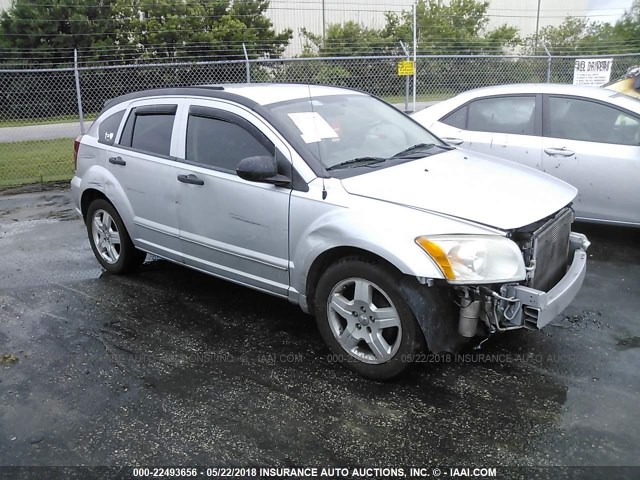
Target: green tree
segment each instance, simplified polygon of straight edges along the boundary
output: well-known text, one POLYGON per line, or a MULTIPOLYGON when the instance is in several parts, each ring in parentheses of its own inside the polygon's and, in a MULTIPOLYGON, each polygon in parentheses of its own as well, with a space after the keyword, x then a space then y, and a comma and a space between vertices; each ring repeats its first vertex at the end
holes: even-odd
POLYGON ((87 49, 111 44, 108 32, 112 31, 113 25, 111 19, 111 0, 14 0, 12 6, 0 14, 0 46, 3 50, 3 58, 13 61, 32 61, 52 63, 69 62, 74 48, 87 49))
MULTIPOLYGON (((504 25, 489 31, 485 30, 489 20, 487 13, 489 3, 472 0, 451 0, 449 4, 436 0, 419 0, 416 13, 417 20, 418 54, 469 54, 493 52, 503 52, 506 48, 520 43, 517 28, 504 25)), ((303 56, 315 55, 326 56, 349 56, 383 54, 402 54, 400 42, 411 45, 413 40, 413 14, 411 10, 399 13, 387 12, 385 28, 379 30, 367 27, 351 21, 341 24, 332 24, 327 27, 324 39, 305 30, 301 32, 308 42, 303 56)))
POLYGON ((602 43, 604 39, 610 39, 612 32, 612 26, 607 23, 590 22, 588 19, 568 16, 559 26, 547 26, 539 30, 538 36, 532 35, 525 39, 525 52, 534 55, 545 55, 547 49, 551 55, 591 54, 606 53, 610 46, 609 41, 602 43))
POLYGON ((268 0, 192 0, 181 2, 170 0, 14 0, 14 5, 0 16, 0 45, 5 57, 12 56, 29 61, 70 61, 73 47, 80 49, 82 58, 102 61, 175 60, 190 58, 196 60, 243 58, 243 42, 252 58, 280 56, 291 38, 291 30, 276 32, 265 14, 269 4, 268 0))
MULTIPOLYGON (((418 52, 422 54, 469 54, 493 52, 501 53, 506 47, 517 45, 520 41, 517 28, 504 25, 490 31, 486 30, 489 19, 487 12, 489 4, 488 0, 481 2, 474 0, 452 0, 448 3, 435 0, 418 0, 416 15, 418 46, 418 52)), ((386 37, 399 41, 411 42, 413 33, 413 16, 411 11, 405 11, 400 14, 392 13, 387 13, 387 23, 384 33, 386 37)))
POLYGON ((525 41, 525 52, 531 54, 545 54, 544 45, 552 55, 583 55, 629 53, 637 53, 640 49, 640 0, 635 0, 630 9, 617 21, 613 25, 609 23, 592 22, 584 18, 568 17, 558 26, 548 26, 541 29, 538 36, 536 49, 536 39, 534 35, 528 37, 525 41))
MULTIPOLYGON (((417 7, 418 54, 472 54, 504 51, 506 47, 518 44, 520 40, 516 28, 503 25, 487 32, 489 18, 487 14, 488 2, 480 2, 473 0, 452 0, 448 5, 434 0, 420 0, 417 7)), ((403 55, 400 41, 411 47, 413 35, 413 11, 405 11, 399 14, 390 12, 386 13, 386 25, 382 30, 374 29, 352 22, 330 25, 326 30, 324 39, 307 31, 303 31, 307 44, 302 56, 324 56, 403 55)), ((405 79, 397 75, 397 60, 387 60, 375 62, 350 59, 331 61, 325 68, 316 62, 297 62, 296 73, 302 72, 305 78, 316 79, 330 73, 332 82, 360 88, 379 95, 400 95, 404 91, 405 79)), ((461 65, 454 61, 444 65, 431 62, 420 62, 417 67, 420 81, 430 85, 448 85, 452 76, 459 76, 461 65)), ((472 59, 464 63, 465 78, 475 82, 470 88, 492 82, 497 78, 495 64, 484 61, 472 59)))
POLYGON ((115 30, 115 42, 121 55, 126 58, 136 54, 141 58, 166 59, 178 59, 188 57, 204 60, 244 58, 242 44, 244 43, 251 57, 279 57, 291 38, 291 29, 279 33, 275 32, 270 21, 264 14, 269 4, 267 0, 245 0, 236 2, 228 0, 191 0, 187 2, 176 2, 172 0, 114 0, 113 12, 117 26, 115 30))
POLYGON ((325 34, 325 39, 303 28, 301 33, 306 42, 302 56, 362 56, 378 54, 395 54, 394 48, 400 47, 393 44, 393 39, 384 37, 384 31, 366 27, 351 20, 342 24, 332 24, 327 27, 325 34))
POLYGON ((623 52, 629 52, 636 53, 640 51, 640 0, 635 0, 629 10, 625 12, 622 18, 614 24, 611 30, 611 37, 619 42, 619 49, 623 52))

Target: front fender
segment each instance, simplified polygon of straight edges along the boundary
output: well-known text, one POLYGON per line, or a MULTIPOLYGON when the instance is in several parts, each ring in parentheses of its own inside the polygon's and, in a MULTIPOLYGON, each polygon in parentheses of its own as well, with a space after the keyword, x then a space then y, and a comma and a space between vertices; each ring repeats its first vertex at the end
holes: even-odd
MULTIPOLYGON (((410 275, 429 278, 443 278, 442 272, 431 258, 418 246, 410 235, 374 229, 363 220, 353 221, 345 215, 333 215, 323 221, 314 223, 302 236, 293 255, 293 264, 296 272, 308 272, 316 259, 326 251, 342 247, 349 247, 364 250, 385 259, 403 273, 410 275)), ((292 279, 292 286, 297 289, 306 286, 306 273, 301 276, 299 285, 292 279)))
POLYGON ((368 199, 355 199, 355 205, 333 205, 325 203, 300 200, 293 197, 291 208, 291 287, 299 293, 304 295, 310 269, 319 256, 333 248, 348 247, 364 250, 380 257, 396 267, 399 271, 409 276, 443 280, 443 274, 433 259, 415 243, 415 238, 421 235, 441 233, 487 233, 482 228, 468 223, 418 210, 385 202, 368 199))
MULTIPOLYGON (((365 208, 332 205, 302 204, 305 217, 301 218, 292 217, 292 246, 291 287, 299 293, 297 300, 301 307, 309 313, 309 304, 306 296, 309 273, 313 265, 322 254, 335 248, 348 247, 360 249, 379 256, 394 266, 405 275, 398 286, 418 322, 430 351, 435 353, 457 352, 470 341, 457 333, 457 312, 451 288, 444 286, 428 286, 420 284, 415 277, 423 277, 433 279, 443 279, 444 275, 432 258, 415 243, 415 238, 420 235, 442 233, 487 233, 482 228, 467 223, 396 205, 390 205, 383 202, 367 202, 365 208), (303 229, 297 228, 304 218, 316 218, 303 229)), ((298 211, 292 207, 292 213, 298 211)))

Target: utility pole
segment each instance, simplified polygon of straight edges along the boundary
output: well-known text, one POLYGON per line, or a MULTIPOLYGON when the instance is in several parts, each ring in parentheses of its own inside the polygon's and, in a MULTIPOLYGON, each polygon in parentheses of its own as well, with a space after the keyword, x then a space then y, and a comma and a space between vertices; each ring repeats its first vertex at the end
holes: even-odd
POLYGON ((535 34, 535 41, 534 54, 536 54, 537 53, 538 43, 539 27, 540 13, 541 0, 538 0, 537 5, 536 25, 535 34))
POLYGON ((325 13, 326 9, 325 4, 325 0, 322 0, 322 39, 324 44, 325 38, 326 22, 325 13))
POLYGON ((416 112, 416 97, 417 75, 417 62, 416 64, 417 56, 417 0, 415 0, 413 6, 413 58, 414 64, 413 87, 413 111, 416 112))
MULTIPOLYGON (((410 113, 408 105, 409 100, 410 80, 408 74, 405 78, 405 94, 404 113, 410 113)), ((411 61, 411 55, 404 43, 405 42, 400 41, 401 48, 402 48, 406 56, 407 61, 411 61)), ((415 112, 415 105, 413 110, 415 112)), ((415 69, 415 63, 414 66, 415 69)))

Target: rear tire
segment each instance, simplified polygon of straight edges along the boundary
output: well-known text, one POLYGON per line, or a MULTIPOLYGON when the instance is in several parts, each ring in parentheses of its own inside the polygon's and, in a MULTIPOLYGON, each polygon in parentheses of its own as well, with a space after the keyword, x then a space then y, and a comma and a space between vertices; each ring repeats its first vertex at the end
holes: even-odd
POLYGON ((318 283, 315 296, 315 314, 320 333, 335 358, 352 370, 373 380, 386 380, 398 376, 411 366, 416 353, 426 347, 423 334, 411 310, 399 290, 402 274, 377 262, 356 256, 345 258, 330 266, 321 277, 318 283))
POLYGON ((109 272, 115 274, 123 274, 137 269, 144 261, 147 254, 135 248, 120 216, 112 204, 104 199, 96 199, 89 205, 86 218, 86 224, 89 240, 94 254, 101 265, 109 272))

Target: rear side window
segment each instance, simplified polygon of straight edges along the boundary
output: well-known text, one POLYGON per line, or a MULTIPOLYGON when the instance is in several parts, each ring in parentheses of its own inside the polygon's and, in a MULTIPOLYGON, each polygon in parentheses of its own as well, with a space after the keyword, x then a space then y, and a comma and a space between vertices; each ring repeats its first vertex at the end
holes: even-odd
POLYGON ((188 120, 186 146, 186 160, 212 167, 234 172, 240 160, 253 156, 274 156, 274 147, 270 150, 252 134, 242 126, 225 119, 202 116, 191 114, 188 120))
POLYGON ((559 138, 582 141, 636 146, 640 144, 640 120, 624 112, 612 107, 591 101, 568 97, 556 97, 550 96, 548 103, 549 108, 548 115, 548 120, 545 125, 545 136, 559 138))
POLYGON ((121 145, 145 152, 166 156, 170 155, 171 138, 177 105, 158 105, 156 106, 146 106, 133 109, 124 127, 120 141, 121 145))
POLYGON ((462 129, 466 129, 468 107, 465 106, 444 117, 441 122, 456 128, 462 129))
POLYGON ((108 145, 113 145, 115 138, 117 132, 125 112, 126 111, 122 110, 111 115, 105 119, 99 124, 98 131, 98 142, 108 145))
POLYGON ((507 96, 503 97, 489 98, 475 101, 469 104, 468 121, 468 130, 523 135, 534 135, 535 129, 535 114, 536 100, 534 96, 507 96))
POLYGON ((136 121, 132 137, 131 147, 138 150, 169 156, 170 151, 170 145, 174 119, 175 115, 161 115, 137 115, 136 121))

